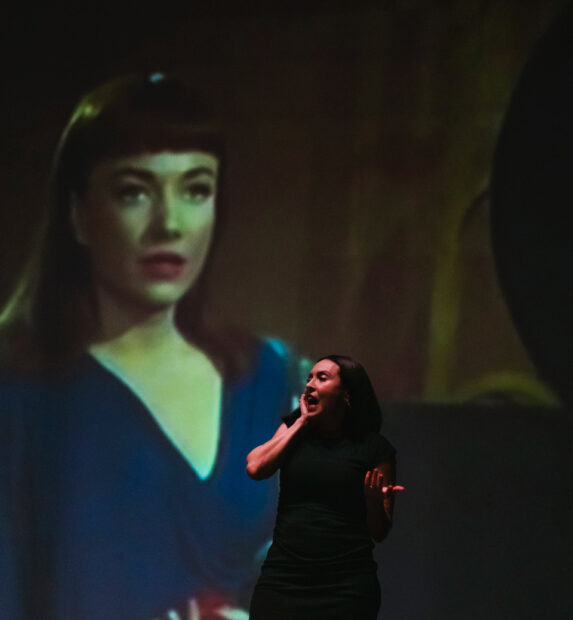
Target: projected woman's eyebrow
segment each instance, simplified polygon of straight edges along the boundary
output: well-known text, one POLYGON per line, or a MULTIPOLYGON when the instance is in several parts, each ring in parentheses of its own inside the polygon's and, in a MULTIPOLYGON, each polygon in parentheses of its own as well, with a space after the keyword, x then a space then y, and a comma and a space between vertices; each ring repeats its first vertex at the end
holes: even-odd
MULTIPOLYGON (((156 178, 157 174, 146 169, 132 166, 127 166, 113 172, 112 178, 115 179, 127 176, 132 176, 140 178, 142 180, 150 182, 156 178)), ((206 166, 201 166, 189 170, 183 173, 182 178, 183 181, 192 180, 201 176, 206 175, 214 179, 216 175, 214 170, 206 166)))

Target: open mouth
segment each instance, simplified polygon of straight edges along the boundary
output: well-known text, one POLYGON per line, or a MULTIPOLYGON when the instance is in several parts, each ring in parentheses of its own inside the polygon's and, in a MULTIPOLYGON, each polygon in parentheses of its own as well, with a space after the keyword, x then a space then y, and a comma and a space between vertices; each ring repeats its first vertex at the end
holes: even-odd
POLYGON ((163 264, 167 264, 175 266, 182 266, 185 262, 182 256, 176 253, 166 252, 160 252, 145 256, 141 258, 141 263, 145 265, 163 264))
POLYGON ((156 252, 142 257, 139 261, 143 269, 145 275, 153 279, 172 279, 177 277, 181 274, 186 260, 179 254, 171 252, 156 252))
POLYGON ((308 406, 315 405, 319 404, 318 403, 318 399, 314 396, 309 394, 309 395, 306 396, 306 401, 308 406))

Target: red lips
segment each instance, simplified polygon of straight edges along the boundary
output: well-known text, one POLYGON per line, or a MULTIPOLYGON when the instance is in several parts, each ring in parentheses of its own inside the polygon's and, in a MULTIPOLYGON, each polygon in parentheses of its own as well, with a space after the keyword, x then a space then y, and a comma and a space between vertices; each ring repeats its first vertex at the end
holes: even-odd
POLYGON ((176 279, 182 272, 186 262, 185 258, 181 255, 175 252, 159 251, 157 252, 151 252, 146 254, 139 259, 139 263, 145 276, 151 279, 160 280, 169 280, 176 279))

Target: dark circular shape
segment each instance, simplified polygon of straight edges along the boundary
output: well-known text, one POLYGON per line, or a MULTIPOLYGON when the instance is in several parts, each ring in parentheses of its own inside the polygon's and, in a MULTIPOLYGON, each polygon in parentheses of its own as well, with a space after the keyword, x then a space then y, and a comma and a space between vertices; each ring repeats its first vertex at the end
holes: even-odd
POLYGON ((573 4, 566 8, 536 47, 526 66, 512 97, 497 144, 492 175, 492 202, 491 219, 494 255, 500 283, 517 329, 539 373, 566 403, 573 404, 573 4))

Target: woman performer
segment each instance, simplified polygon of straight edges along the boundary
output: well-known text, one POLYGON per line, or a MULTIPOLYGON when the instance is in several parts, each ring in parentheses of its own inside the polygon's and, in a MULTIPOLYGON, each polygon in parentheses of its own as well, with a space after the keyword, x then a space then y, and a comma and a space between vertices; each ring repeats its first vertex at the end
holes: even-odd
POLYGON ((361 365, 349 357, 334 355, 319 359, 310 372, 304 394, 300 397, 300 409, 287 416, 272 438, 250 452, 247 458, 247 472, 254 480, 267 478, 280 468, 280 495, 274 536, 251 600, 251 620, 340 619, 370 620, 376 618, 380 602, 380 592, 372 552, 373 542, 385 539, 391 527, 394 492, 404 489, 395 485, 395 449, 378 432, 381 422, 381 411, 368 376, 361 365))

